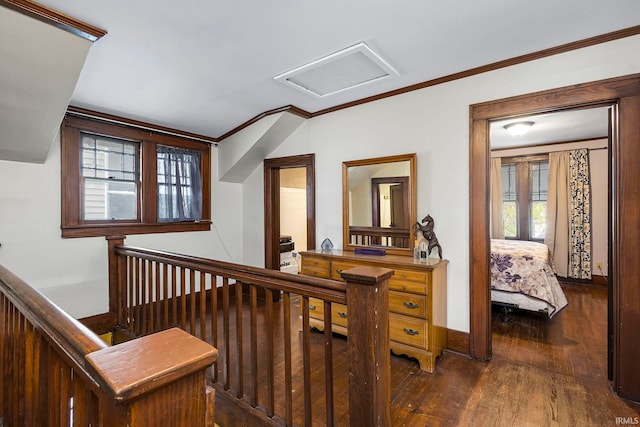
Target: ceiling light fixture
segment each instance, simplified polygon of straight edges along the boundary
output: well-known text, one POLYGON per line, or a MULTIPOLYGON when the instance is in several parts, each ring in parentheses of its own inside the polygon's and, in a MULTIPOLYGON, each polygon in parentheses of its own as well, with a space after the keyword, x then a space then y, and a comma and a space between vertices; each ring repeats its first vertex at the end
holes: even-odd
POLYGON ((518 137, 522 136, 528 132, 535 123, 531 121, 524 121, 522 122, 517 122, 508 124, 504 126, 504 129, 512 135, 518 137))

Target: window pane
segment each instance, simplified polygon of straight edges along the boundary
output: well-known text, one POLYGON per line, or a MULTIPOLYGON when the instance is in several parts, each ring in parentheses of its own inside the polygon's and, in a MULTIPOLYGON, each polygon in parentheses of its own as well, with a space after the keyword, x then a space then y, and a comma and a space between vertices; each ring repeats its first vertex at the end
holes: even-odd
POLYGON ((503 211, 503 218, 504 234, 506 238, 516 238, 518 234, 517 220, 518 216, 517 201, 517 187, 516 164, 506 164, 501 167, 502 175, 502 189, 503 211))
POLYGON ((507 201, 503 203, 503 218, 504 234, 506 238, 516 238, 518 234, 517 219, 517 203, 514 201, 507 201))
POLYGON ((516 171, 516 164, 509 164, 507 165, 502 165, 502 196, 503 201, 517 201, 516 171))
POLYGON ((137 175, 138 155, 138 143, 125 141, 116 140, 98 136, 83 134, 82 161, 82 175, 86 177, 98 177, 106 179, 120 179, 135 180, 137 175), (133 175, 135 178, 126 178, 125 174, 133 175))
POLYGON ((83 135, 82 140, 82 147, 85 148, 89 148, 94 149, 95 147, 95 138, 91 136, 85 135, 83 135))
POLYGON ((531 196, 531 200, 536 201, 547 201, 548 179, 548 162, 543 162, 541 163, 534 163, 531 165, 532 171, 531 196))
POLYGON ((137 220, 137 188, 135 182, 129 182, 108 180, 92 179, 86 179, 84 187, 84 211, 86 220, 137 220))
POLYGON ((545 235, 546 227, 546 201, 534 201, 531 203, 530 224, 530 239, 544 239, 545 235))

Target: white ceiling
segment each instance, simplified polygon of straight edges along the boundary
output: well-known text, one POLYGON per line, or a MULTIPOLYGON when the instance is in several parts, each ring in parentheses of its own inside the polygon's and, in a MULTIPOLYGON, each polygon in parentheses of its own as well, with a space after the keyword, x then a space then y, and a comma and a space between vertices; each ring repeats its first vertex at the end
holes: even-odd
POLYGON ((490 128, 490 141, 492 149, 498 149, 513 148, 546 144, 585 140, 608 137, 608 106, 595 108, 570 110, 567 111, 536 115, 492 122, 490 128), (530 121, 534 123, 529 132, 522 136, 516 137, 511 135, 504 129, 505 125, 523 121, 530 121))
POLYGON ((43 4, 107 31, 107 35, 92 46, 71 97, 71 105, 213 137, 222 135, 263 112, 290 105, 312 112, 503 60, 638 25, 640 20, 640 0, 562 0, 516 1, 512 0, 396 1, 383 0, 355 1, 328 0, 317 2, 293 0, 228 2, 209 0, 185 0, 178 2, 163 0, 109 1, 87 0, 43 0, 43 4), (400 74, 323 98, 308 95, 274 80, 275 76, 363 41, 391 65, 400 74))

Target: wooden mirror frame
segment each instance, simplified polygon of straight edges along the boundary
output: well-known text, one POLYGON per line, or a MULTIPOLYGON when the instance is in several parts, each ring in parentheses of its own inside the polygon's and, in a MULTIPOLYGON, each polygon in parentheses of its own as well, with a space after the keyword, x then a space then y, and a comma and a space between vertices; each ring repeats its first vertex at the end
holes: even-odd
POLYGON ((343 162, 342 179, 343 232, 343 246, 344 250, 354 250, 358 247, 367 247, 364 245, 354 245, 350 243, 349 234, 349 194, 348 171, 350 167, 371 165, 409 161, 409 195, 408 199, 409 213, 409 247, 405 248, 398 248, 386 246, 380 246, 388 254, 405 255, 409 256, 412 255, 413 246, 411 242, 413 241, 411 230, 414 222, 417 221, 417 178, 416 173, 417 169, 416 153, 409 154, 356 160, 343 162))

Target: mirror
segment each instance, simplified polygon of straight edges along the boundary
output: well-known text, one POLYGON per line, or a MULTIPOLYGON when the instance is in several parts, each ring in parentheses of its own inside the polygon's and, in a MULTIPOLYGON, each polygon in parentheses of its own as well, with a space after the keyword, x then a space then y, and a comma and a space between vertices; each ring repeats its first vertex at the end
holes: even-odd
POLYGON ((345 250, 352 250, 358 247, 367 246, 380 247, 388 253, 409 255, 411 251, 412 233, 412 226, 416 219, 416 154, 393 156, 343 162, 343 245, 345 250))

